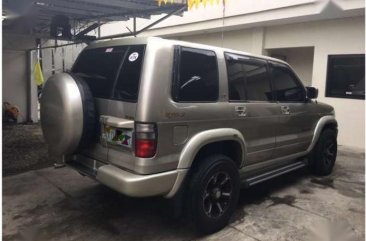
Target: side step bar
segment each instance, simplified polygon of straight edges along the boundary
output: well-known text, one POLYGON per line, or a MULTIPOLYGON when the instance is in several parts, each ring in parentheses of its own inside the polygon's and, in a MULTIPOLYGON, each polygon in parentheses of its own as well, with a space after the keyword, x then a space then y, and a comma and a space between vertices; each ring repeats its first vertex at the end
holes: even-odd
POLYGON ((248 187, 265 181, 270 179, 281 175, 287 173, 301 168, 306 166, 307 164, 307 162, 303 160, 278 168, 279 169, 276 169, 272 170, 265 173, 260 174, 256 176, 245 179, 244 180, 243 184, 248 187))

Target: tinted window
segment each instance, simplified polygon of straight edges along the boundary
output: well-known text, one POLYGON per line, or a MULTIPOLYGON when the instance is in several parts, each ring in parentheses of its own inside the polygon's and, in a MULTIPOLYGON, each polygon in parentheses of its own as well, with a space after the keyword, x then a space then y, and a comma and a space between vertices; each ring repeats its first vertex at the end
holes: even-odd
POLYGON ((327 75, 326 96, 329 97, 354 98, 357 99, 365 99, 365 55, 334 55, 328 57, 328 71, 327 75))
POLYGON ((236 61, 227 56, 226 58, 227 62, 228 83, 229 91, 229 100, 237 101, 242 100, 246 100, 246 90, 245 88, 246 70, 244 62, 236 61))
POLYGON ((138 45, 136 46, 131 46, 128 51, 128 53, 120 70, 115 89, 114 88, 113 98, 116 99, 130 101, 136 101, 138 96, 139 85, 143 60, 144 52, 146 47, 142 45, 138 45))
POLYGON ((175 52, 179 57, 175 67, 176 71, 175 82, 173 92, 173 98, 177 101, 186 101, 190 102, 195 101, 216 101, 218 98, 218 72, 216 56, 213 51, 195 49, 182 47, 175 52))
POLYGON ((272 67, 272 77, 276 95, 278 101, 303 101, 305 98, 305 90, 291 70, 284 66, 276 66, 276 65, 272 67))
POLYGON ((123 46, 107 47, 85 50, 81 53, 73 67, 72 72, 83 78, 88 84, 92 92, 94 97, 101 98, 129 101, 133 102, 137 100, 141 70, 144 55, 145 45, 135 45, 131 46, 123 46))
POLYGON ((129 46, 123 46, 121 47, 102 48, 92 49, 88 49, 81 52, 74 66, 73 67, 72 72, 83 78, 88 84, 94 96, 98 98, 110 98, 118 69, 129 46))
POLYGON ((226 54, 227 69, 228 73, 229 89, 229 100, 236 101, 240 100, 265 101, 269 101, 273 100, 272 95, 269 77, 267 71, 266 62, 261 60, 232 54, 226 54))

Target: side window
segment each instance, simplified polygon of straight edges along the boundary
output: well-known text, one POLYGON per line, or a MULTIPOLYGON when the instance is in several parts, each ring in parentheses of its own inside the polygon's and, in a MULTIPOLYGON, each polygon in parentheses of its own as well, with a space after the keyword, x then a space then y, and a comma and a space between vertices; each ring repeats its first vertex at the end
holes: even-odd
POLYGON ((176 62, 175 70, 176 72, 174 79, 173 96, 173 100, 180 102, 196 102, 216 101, 218 98, 218 71, 216 55, 213 51, 182 47, 180 50, 179 58, 176 62))
POLYGON ((242 62, 230 57, 230 55, 225 55, 226 61, 228 78, 229 96, 229 100, 234 101, 246 100, 245 85, 246 73, 245 63, 242 62))
POLYGON ((277 101, 283 101, 285 102, 290 101, 294 102, 299 101, 304 101, 305 99, 305 90, 301 84, 299 82, 294 74, 291 70, 284 66, 279 66, 276 65, 272 66, 272 78, 274 86, 277 99, 277 101))
POLYGON ((266 61, 261 60, 232 54, 225 54, 226 62, 227 66, 229 91, 229 100, 234 101, 248 100, 249 101, 271 101, 273 100, 270 82, 267 67, 266 61))

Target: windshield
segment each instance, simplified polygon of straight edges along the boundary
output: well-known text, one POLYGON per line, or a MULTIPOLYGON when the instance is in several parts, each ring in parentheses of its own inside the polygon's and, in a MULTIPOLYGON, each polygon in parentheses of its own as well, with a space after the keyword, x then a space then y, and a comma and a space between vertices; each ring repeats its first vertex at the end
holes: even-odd
POLYGON ((129 46, 121 46, 97 48, 84 50, 79 56, 71 72, 76 74, 87 82, 92 92, 94 97, 98 98, 113 99, 133 102, 137 101, 142 64, 145 50, 145 45, 133 45, 129 46))

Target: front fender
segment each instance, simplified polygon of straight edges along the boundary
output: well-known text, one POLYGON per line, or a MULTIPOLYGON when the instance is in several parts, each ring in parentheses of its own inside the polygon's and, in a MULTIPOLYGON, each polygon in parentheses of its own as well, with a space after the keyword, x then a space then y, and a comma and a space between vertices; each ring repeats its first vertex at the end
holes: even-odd
POLYGON ((329 124, 333 124, 338 125, 338 124, 334 116, 330 115, 328 115, 320 118, 315 128, 311 144, 310 145, 307 150, 308 153, 310 153, 313 149, 317 142, 319 138, 321 133, 326 125, 329 124))

